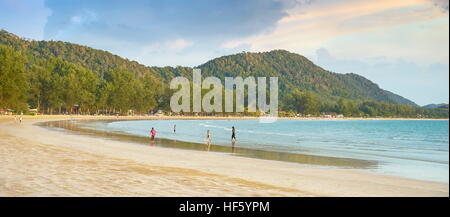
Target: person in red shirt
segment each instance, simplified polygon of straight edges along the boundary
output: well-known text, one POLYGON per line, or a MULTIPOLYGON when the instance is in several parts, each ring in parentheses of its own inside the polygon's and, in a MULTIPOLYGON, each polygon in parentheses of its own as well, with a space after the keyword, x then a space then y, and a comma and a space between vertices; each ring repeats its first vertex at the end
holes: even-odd
POLYGON ((153 127, 150 132, 151 136, 151 139, 154 140, 156 135, 156 131, 153 127))

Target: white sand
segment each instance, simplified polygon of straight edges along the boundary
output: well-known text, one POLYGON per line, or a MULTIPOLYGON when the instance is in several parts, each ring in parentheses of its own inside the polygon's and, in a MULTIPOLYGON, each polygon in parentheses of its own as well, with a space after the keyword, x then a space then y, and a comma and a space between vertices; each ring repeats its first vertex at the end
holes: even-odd
POLYGON ((240 157, 219 153, 153 147, 79 135, 67 134, 63 132, 51 131, 31 124, 36 122, 68 118, 63 116, 26 117, 21 125, 11 118, 0 117, 0 196, 448 196, 449 185, 444 183, 424 181, 372 174, 357 170, 320 168, 297 164, 240 157))

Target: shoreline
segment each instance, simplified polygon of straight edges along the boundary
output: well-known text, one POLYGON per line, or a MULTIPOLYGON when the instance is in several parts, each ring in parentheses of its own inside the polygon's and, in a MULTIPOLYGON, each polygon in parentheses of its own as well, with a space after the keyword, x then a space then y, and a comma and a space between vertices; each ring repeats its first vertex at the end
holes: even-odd
MULTIPOLYGON (((88 119, 101 120, 259 120, 259 117, 249 116, 189 116, 185 115, 171 116, 162 115, 160 116, 142 116, 138 115, 130 116, 92 115, 44 115, 23 115, 24 119, 78 119, 83 119, 90 120, 88 119)), ((277 117, 278 120, 430 120, 449 121, 449 118, 397 118, 375 117, 366 118, 360 117, 329 118, 323 117, 277 117)), ((21 115, 0 115, 0 120, 5 119, 14 119, 14 116, 18 117, 21 115)))
POLYGON ((0 155, 3 161, 0 167, 0 196, 448 196, 448 183, 425 181, 374 174, 358 170, 326 168, 316 168, 311 166, 228 155, 219 153, 133 145, 125 142, 52 131, 32 124, 36 123, 55 120, 82 119, 100 120, 109 119, 117 120, 123 118, 90 116, 58 116, 44 117, 40 116, 25 116, 22 124, 15 123, 13 118, 0 118, 0 155))
MULTIPOLYGON (((280 161, 284 162, 304 164, 304 165, 327 166, 332 167, 358 169, 366 169, 376 167, 379 162, 350 158, 325 156, 317 155, 294 153, 275 151, 271 150, 255 149, 244 147, 235 147, 213 144, 211 144, 209 151, 204 143, 191 142, 174 139, 162 138, 160 137, 155 139, 155 144, 151 144, 154 146, 206 152, 214 152, 228 154, 241 157, 256 158, 256 159, 280 161)), ((78 123, 72 123, 72 121, 62 120, 52 121, 34 123, 38 126, 44 127, 51 130, 58 129, 64 129, 67 133, 78 134, 115 140, 135 143, 141 145, 149 145, 149 141, 148 137, 135 135, 122 132, 111 132, 81 127, 79 126, 85 124, 79 122, 102 121, 107 122, 126 121, 128 120, 77 120, 78 123)))

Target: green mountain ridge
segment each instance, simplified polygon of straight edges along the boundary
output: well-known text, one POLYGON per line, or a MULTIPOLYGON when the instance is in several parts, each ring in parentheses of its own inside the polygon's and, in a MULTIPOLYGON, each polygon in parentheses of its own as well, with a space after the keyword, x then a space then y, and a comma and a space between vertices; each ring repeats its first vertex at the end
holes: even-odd
MULTIPOLYGON (((282 93, 287 89, 293 88, 302 91, 312 91, 325 100, 336 100, 340 97, 351 99, 368 100, 397 104, 401 104, 417 106, 414 102, 391 92, 382 89, 376 84, 358 74, 341 74, 328 71, 318 66, 303 56, 283 50, 276 50, 268 52, 252 53, 243 53, 215 58, 195 68, 201 68, 203 76, 216 76, 222 78, 226 76, 256 76, 279 77, 280 87, 282 93)), ((71 43, 58 41, 31 41, 23 40, 13 34, 4 31, 0 33, 0 44, 12 46, 17 50, 21 50, 36 59, 54 57, 102 73, 118 68, 133 72, 137 77, 147 73, 157 75, 167 81, 175 76, 183 76, 190 77, 191 67, 159 67, 155 66, 149 67, 113 54, 109 52, 71 43)))
POLYGON ((336 100, 340 97, 359 100, 372 100, 382 102, 418 106, 415 103, 391 92, 381 89, 378 85, 359 75, 351 73, 347 74, 334 73, 323 69, 312 62, 303 56, 283 50, 272 50, 274 51, 255 53, 243 53, 220 57, 209 61, 202 65, 198 66, 204 74, 216 76, 222 78, 226 76, 234 77, 243 75, 253 76, 279 77, 279 85, 282 93, 286 90, 292 91, 294 89, 301 91, 310 91, 315 93, 325 100, 336 100))

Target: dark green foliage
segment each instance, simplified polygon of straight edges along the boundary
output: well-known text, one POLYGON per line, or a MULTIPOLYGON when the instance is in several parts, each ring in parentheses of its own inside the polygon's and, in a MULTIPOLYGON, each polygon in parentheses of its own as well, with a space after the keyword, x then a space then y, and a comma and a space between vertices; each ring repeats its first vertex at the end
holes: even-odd
POLYGON ((11 108, 17 110, 23 111, 27 110, 26 99, 26 94, 28 90, 28 84, 26 78, 26 73, 24 65, 25 60, 20 53, 14 51, 11 47, 5 46, 0 45, 0 108, 11 108))
POLYGON ((288 93, 285 98, 285 102, 286 104, 284 106, 285 110, 290 111, 294 111, 298 113, 316 115, 320 113, 321 104, 320 103, 317 96, 311 92, 302 92, 295 90, 291 93, 288 93))

